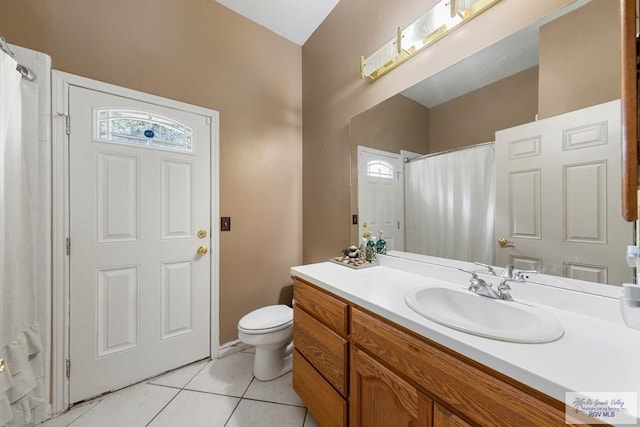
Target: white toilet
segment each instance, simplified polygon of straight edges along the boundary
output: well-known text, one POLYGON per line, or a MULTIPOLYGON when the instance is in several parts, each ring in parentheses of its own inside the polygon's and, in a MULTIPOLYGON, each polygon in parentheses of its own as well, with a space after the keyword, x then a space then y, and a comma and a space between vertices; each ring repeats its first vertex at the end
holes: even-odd
POLYGON ((244 343, 255 346, 256 350, 253 371, 254 375, 258 380, 267 381, 274 379, 292 370, 292 354, 293 310, 285 305, 271 305, 253 311, 245 315, 238 323, 239 340, 244 343))

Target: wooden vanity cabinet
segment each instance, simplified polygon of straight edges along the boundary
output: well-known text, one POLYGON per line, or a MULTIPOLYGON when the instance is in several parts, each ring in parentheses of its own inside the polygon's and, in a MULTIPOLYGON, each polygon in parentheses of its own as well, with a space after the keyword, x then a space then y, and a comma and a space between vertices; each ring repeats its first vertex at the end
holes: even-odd
POLYGON ((349 388, 348 362, 349 344, 348 338, 349 328, 349 304, 300 279, 296 278, 294 282, 294 326, 293 339, 294 345, 293 368, 293 388, 322 427, 348 426, 347 400, 349 388))
MULTIPOLYGON (((365 311, 358 308, 352 308, 351 336, 352 352, 352 382, 362 381, 353 372, 370 370, 371 362, 359 357, 359 353, 364 353, 379 364, 380 378, 395 378, 395 382, 402 381, 433 400, 432 424, 423 423, 418 416, 415 425, 454 426, 476 425, 491 426, 565 426, 564 405, 542 394, 439 345, 365 311), (364 361, 363 367, 358 366, 364 361)), ((352 392, 350 400, 350 412, 353 416, 370 411, 370 400, 352 392)), ((396 406, 406 412, 404 390, 401 395, 397 394, 387 396, 387 404, 396 406)), ((378 380, 379 384, 388 384, 390 380, 378 380)), ((387 425, 372 423, 368 427, 387 425)), ((376 385, 377 390, 386 388, 381 385, 376 385)))
POLYGON ((565 426, 564 404, 548 396, 366 310, 349 303, 305 281, 294 278, 294 348, 293 387, 322 427, 344 426, 359 427, 415 427, 522 426, 565 426))

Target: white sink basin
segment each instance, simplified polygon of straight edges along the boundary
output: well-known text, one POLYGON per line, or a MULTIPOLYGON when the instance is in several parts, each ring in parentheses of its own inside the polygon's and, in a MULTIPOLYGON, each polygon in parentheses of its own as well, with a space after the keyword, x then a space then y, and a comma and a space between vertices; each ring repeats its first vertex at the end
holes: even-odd
POLYGON ((540 309, 512 301, 503 301, 480 296, 468 291, 438 287, 414 289, 405 293, 405 301, 409 307, 421 316, 448 327, 479 336, 504 341, 523 343, 542 343, 557 340, 563 335, 564 329, 558 320, 548 313, 540 309))

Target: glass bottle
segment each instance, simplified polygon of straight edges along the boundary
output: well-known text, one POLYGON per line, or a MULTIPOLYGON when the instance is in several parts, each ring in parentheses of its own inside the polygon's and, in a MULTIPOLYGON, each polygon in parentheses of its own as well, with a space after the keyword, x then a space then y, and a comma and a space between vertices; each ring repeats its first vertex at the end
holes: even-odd
POLYGON ((387 251, 387 246, 386 242, 383 238, 383 233, 381 230, 379 233, 379 238, 377 239, 376 246, 376 253, 386 255, 387 251))
POLYGON ((376 240, 375 236, 370 236, 368 242, 367 241, 366 256, 366 261, 373 263, 376 259, 376 240))

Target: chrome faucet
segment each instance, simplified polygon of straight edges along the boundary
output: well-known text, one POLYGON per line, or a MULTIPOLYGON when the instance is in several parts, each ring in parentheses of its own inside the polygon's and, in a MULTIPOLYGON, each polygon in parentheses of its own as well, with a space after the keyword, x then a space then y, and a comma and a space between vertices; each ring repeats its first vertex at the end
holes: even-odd
POLYGON ((513 279, 514 265, 510 264, 508 264, 503 270, 500 276, 505 278, 512 279, 513 279))
POLYGON ((497 289, 493 289, 492 284, 478 277, 477 272, 458 268, 461 271, 471 274, 471 277, 468 290, 482 296, 494 299, 498 299, 506 301, 513 301, 513 298, 510 292, 511 288, 508 283, 511 281, 516 282, 525 281, 521 276, 517 279, 503 277, 498 285, 497 289))
MULTIPOLYGON (((520 270, 516 269, 514 265, 508 264, 504 268, 499 276, 504 278, 511 279, 517 279, 521 282, 525 282, 527 277, 525 276, 528 274, 535 274, 540 272, 534 270, 520 270)), ((474 264, 483 267, 487 269, 488 274, 494 276, 498 276, 493 266, 484 263, 478 262, 474 262, 474 264)))
POLYGON ((535 274, 539 272, 535 270, 517 270, 512 264, 508 264, 503 270, 500 276, 506 279, 518 279, 516 280, 523 283, 526 282, 526 274, 535 274))
POLYGON ((474 264, 482 267, 486 268, 491 275, 495 276, 497 275, 493 267, 493 266, 486 264, 478 262, 474 262, 474 264))
POLYGON ((497 291, 492 288, 492 284, 487 282, 483 279, 479 278, 476 272, 458 268, 461 271, 468 273, 472 275, 470 281, 468 290, 482 296, 494 299, 500 299, 500 295, 497 291))

